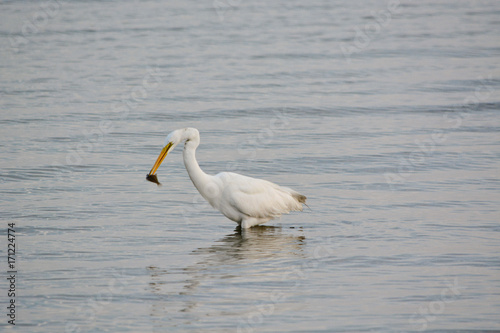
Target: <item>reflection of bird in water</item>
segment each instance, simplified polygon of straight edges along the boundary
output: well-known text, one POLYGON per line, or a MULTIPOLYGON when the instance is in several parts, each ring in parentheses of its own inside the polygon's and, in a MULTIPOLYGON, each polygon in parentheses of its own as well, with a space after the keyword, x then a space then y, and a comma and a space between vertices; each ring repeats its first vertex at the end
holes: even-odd
MULTIPOLYGON (((295 258, 306 257, 303 252, 305 237, 296 233, 290 234, 285 232, 281 227, 258 226, 250 229, 239 230, 222 238, 209 247, 196 249, 190 253, 196 257, 196 262, 185 267, 163 269, 155 266, 148 267, 151 276, 150 289, 157 301, 153 303, 151 316, 157 318, 157 325, 161 331, 170 319, 181 317, 187 322, 196 322, 214 314, 238 314, 252 307, 257 298, 265 297, 267 290, 249 292, 248 285, 273 285, 273 289, 278 290, 283 287, 286 291, 291 287, 281 280, 288 275, 292 274, 295 268, 284 265, 276 265, 276 258, 281 262, 288 262, 295 258)), ((302 229, 297 229, 300 234, 302 229)))
POLYGON ((265 226, 259 226, 251 229, 244 229, 238 230, 234 233, 226 236, 213 245, 208 248, 201 248, 192 252, 195 254, 208 254, 211 256, 204 262, 210 261, 219 264, 227 264, 233 262, 263 259, 270 257, 275 258, 298 255, 302 249, 303 242, 306 237, 288 234, 283 234, 281 227, 265 226))
POLYGON ((198 165, 195 155, 196 149, 200 143, 200 138, 198 130, 194 128, 185 128, 176 130, 170 133, 165 140, 165 146, 159 156, 147 177, 150 181, 160 184, 155 173, 170 150, 181 142, 185 141, 183 153, 184 164, 193 183, 202 196, 214 207, 230 219, 236 222, 243 228, 248 228, 271 220, 291 211, 301 211, 306 201, 306 197, 287 187, 283 187, 265 180, 253 178, 230 172, 222 172, 214 176, 204 173, 198 165))

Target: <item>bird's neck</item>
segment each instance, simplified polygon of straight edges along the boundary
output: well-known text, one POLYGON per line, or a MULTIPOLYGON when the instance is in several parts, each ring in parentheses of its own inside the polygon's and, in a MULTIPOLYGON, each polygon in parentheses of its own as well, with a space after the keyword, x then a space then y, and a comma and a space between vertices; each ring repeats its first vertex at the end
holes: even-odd
POLYGON ((212 176, 206 174, 200 167, 196 159, 195 153, 198 145, 194 142, 187 142, 183 151, 183 158, 185 166, 190 178, 195 186, 202 196, 206 198, 207 192, 210 190, 207 185, 210 184, 210 180, 212 176))

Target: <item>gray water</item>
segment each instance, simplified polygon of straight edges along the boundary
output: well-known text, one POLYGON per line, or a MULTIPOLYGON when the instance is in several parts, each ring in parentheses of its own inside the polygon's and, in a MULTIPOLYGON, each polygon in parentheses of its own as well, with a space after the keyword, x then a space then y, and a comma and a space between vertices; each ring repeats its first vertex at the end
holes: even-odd
POLYGON ((16 326, 7 324, 7 280, 2 278, 1 330, 25 332, 293 332, 467 330, 500 329, 500 226, 499 222, 500 102, 500 3, 496 1, 266 1, 212 0, 192 2, 162 1, 3 1, 0 5, 1 127, 0 161, 2 277, 7 275, 7 224, 16 223, 16 326), (244 232, 201 199, 183 167, 180 146, 170 154, 157 173, 163 187, 145 181, 169 131, 188 126, 199 128, 202 137, 197 157, 206 173, 232 171, 286 185, 307 196, 309 208, 244 232))

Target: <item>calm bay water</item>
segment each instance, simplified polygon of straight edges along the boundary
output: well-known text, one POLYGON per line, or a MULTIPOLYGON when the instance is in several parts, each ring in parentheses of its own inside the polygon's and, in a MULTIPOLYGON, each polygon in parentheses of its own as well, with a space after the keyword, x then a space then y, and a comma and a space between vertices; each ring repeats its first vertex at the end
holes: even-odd
POLYGON ((29 332, 277 332, 500 330, 500 226, 499 222, 500 102, 500 4, 496 1, 358 1, 200 1, 196 3, 151 1, 53 1, 4 1, 0 3, 0 109, 0 192, 2 272, 7 275, 7 224, 16 223, 16 326, 7 324, 7 279, 2 278, 2 330, 29 332), (197 157, 205 172, 233 171, 290 186, 308 197, 309 208, 242 233, 235 230, 236 224, 205 204, 190 181, 182 163, 181 146, 168 156, 158 173, 162 188, 144 180, 171 129, 197 127, 202 135, 197 157))

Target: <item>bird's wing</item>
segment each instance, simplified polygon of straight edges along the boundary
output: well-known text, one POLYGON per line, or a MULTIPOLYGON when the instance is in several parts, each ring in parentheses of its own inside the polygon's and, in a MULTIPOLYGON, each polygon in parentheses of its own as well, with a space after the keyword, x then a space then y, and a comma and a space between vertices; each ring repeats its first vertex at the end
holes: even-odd
POLYGON ((265 180, 244 176, 233 173, 225 173, 224 177, 224 197, 227 203, 240 212, 248 216, 258 218, 274 218, 279 216, 292 210, 302 210, 300 197, 304 198, 302 202, 305 202, 305 197, 290 189, 265 180))

